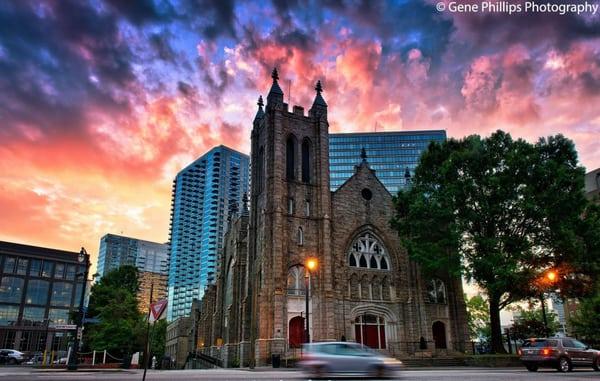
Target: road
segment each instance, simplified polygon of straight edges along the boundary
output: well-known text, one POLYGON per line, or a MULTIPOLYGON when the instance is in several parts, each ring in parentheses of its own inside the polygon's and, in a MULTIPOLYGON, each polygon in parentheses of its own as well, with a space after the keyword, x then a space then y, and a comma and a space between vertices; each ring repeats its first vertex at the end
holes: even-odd
MULTIPOLYGON (((600 373, 589 369, 576 369, 575 371, 563 374, 550 369, 532 373, 520 368, 456 368, 429 368, 404 370, 391 379, 407 381, 412 380, 445 381, 457 380, 464 381, 476 381, 484 380, 488 381, 546 380, 599 380, 600 373)), ((245 369, 219 369, 217 370, 200 370, 148 371, 146 380, 151 381, 216 380, 221 381, 238 380, 307 380, 307 376, 298 370, 283 370, 261 369, 252 371, 245 369)), ((33 369, 26 367, 6 367, 0 369, 0 379, 15 381, 76 381, 97 380, 116 381, 141 380, 143 372, 138 370, 116 371, 81 371, 72 373, 64 371, 45 371, 33 369)), ((355 378, 334 378, 338 379, 349 380, 355 378)))

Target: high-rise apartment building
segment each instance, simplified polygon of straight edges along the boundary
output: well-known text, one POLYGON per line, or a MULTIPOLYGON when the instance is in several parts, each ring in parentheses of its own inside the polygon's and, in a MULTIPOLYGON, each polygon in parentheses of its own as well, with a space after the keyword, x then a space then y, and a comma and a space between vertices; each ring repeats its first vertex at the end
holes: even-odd
POLYGON ((134 266, 138 269, 140 286, 137 296, 139 310, 144 313, 148 313, 151 287, 153 290, 152 301, 163 299, 167 297, 167 283, 168 265, 169 261, 168 256, 168 245, 112 234, 107 234, 101 238, 97 270, 100 278, 110 271, 124 265, 130 265, 134 266))
POLYGON ((401 189, 407 186, 410 178, 413 174, 422 153, 428 146, 431 141, 441 142, 446 139, 446 132, 442 130, 424 130, 422 131, 368 132, 356 133, 338 133, 329 135, 330 189, 333 191, 337 189, 354 174, 356 165, 362 163, 361 150, 364 148, 370 167, 376 171, 376 175, 390 193, 395 194, 401 189))
POLYGON ((140 272, 150 272, 164 274, 168 274, 168 245, 112 234, 107 234, 101 238, 98 261, 97 270, 100 277, 112 270, 124 265, 132 265, 137 267, 140 272))
POLYGON ((215 282, 215 276, 218 266, 217 257, 228 222, 228 216, 237 214, 241 207, 243 196, 248 190, 249 156, 221 145, 212 149, 178 173, 173 184, 170 236, 170 264, 168 282, 168 300, 167 319, 171 321, 183 316, 189 315, 193 299, 199 299, 203 294, 205 286, 215 282))

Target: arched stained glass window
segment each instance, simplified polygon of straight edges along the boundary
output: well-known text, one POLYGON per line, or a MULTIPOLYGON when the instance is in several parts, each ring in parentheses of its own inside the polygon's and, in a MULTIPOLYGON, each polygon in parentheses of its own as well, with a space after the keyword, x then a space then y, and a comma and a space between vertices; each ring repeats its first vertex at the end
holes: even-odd
POLYGON ((357 266, 356 259, 354 255, 350 254, 349 259, 349 264, 350 266, 355 267, 357 266))
POLYGON ((358 267, 382 270, 390 270, 390 262, 389 257, 382 243, 371 233, 367 232, 358 237, 351 246, 348 258, 348 265, 352 267, 358 267))
POLYGON ((364 255, 362 255, 360 256, 359 267, 363 267, 366 268, 367 266, 367 262, 364 255))
POLYGON ((302 142, 301 151, 302 161, 301 174, 302 182, 306 183, 310 183, 310 176, 311 166, 310 159, 311 161, 310 154, 310 142, 307 138, 302 142))
POLYGON ((295 180, 295 154, 296 140, 293 136, 289 136, 286 142, 286 180, 295 180))
POLYGON ((442 304, 446 303, 446 292, 445 285, 443 281, 439 279, 431 279, 427 285, 427 297, 429 302, 442 304))

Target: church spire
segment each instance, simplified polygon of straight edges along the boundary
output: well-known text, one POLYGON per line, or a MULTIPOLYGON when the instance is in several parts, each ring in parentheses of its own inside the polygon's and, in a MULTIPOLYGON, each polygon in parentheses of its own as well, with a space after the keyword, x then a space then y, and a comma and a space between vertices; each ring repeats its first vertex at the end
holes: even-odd
POLYGON ((255 122, 259 120, 264 116, 264 112, 263 107, 264 105, 262 95, 259 95, 258 102, 257 101, 258 109, 254 119, 255 122))
POLYGON ((270 104, 279 103, 283 103, 283 96, 284 94, 278 83, 279 76, 278 73, 277 68, 274 68, 271 75, 273 82, 270 90, 267 97, 267 103, 270 104))
POLYGON ((321 116, 327 117, 327 104, 323 98, 321 94, 323 90, 320 79, 316 84, 315 88, 316 92, 316 95, 311 108, 309 111, 310 116, 321 116))
POLYGON ((312 108, 315 108, 315 106, 323 107, 327 107, 327 104, 321 94, 323 91, 322 85, 320 80, 318 80, 316 86, 315 85, 316 95, 313 104, 312 108))
POLYGON ((366 162, 367 160, 367 155, 366 151, 364 147, 362 147, 361 150, 360 156, 363 162, 366 162))

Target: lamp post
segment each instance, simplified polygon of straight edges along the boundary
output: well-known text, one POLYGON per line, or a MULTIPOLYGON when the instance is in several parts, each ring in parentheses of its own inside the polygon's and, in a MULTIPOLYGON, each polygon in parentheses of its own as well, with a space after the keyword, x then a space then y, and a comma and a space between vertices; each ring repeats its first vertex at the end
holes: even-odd
POLYGON ((549 335, 549 331, 548 327, 547 316, 545 306, 545 300, 544 293, 546 286, 554 284, 557 279, 558 275, 555 270, 549 270, 544 276, 542 280, 543 286, 544 286, 541 291, 540 296, 541 305, 545 336, 548 337, 549 335))
POLYGON ((78 367, 77 360, 80 340, 79 336, 82 332, 84 316, 84 302, 86 290, 89 267, 89 256, 86 250, 82 247, 78 256, 78 262, 81 264, 85 264, 85 269, 84 273, 78 273, 76 277, 83 276, 82 292, 81 293, 79 307, 79 318, 77 322, 77 331, 70 357, 68 363, 68 367, 67 367, 69 371, 76 371, 78 367))
POLYGON ((311 257, 306 259, 305 266, 305 298, 306 320, 306 331, 305 335, 306 343, 310 343, 309 322, 309 300, 310 280, 310 276, 311 272, 317 268, 318 262, 316 258, 311 257))

